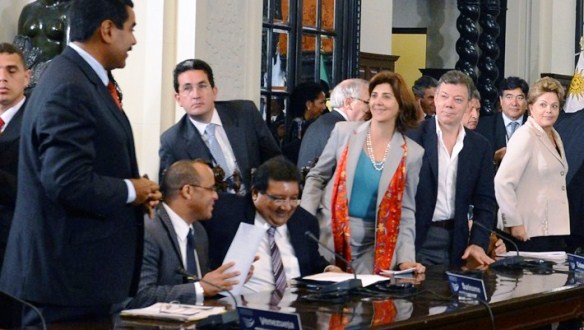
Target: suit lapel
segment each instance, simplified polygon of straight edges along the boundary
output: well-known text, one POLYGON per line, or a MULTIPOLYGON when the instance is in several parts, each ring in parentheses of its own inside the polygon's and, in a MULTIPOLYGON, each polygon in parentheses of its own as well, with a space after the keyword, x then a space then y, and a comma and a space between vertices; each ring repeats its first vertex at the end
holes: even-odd
POLYGON ((208 247, 208 238, 205 230, 203 226, 197 221, 192 224, 194 232, 195 247, 198 259, 199 267, 201 271, 201 277, 209 271, 208 260, 208 254, 209 256, 208 247))
MULTIPOLYGON (((438 177, 438 147, 439 149, 436 127, 436 120, 432 119, 425 128, 424 136, 424 142, 425 154, 429 162, 430 166, 431 173, 434 179, 438 177)), ((435 179, 434 181, 436 184, 437 182, 435 179)))
POLYGON ((248 167, 247 165, 249 162, 247 158, 246 139, 242 127, 240 127, 238 120, 232 114, 236 113, 223 107, 223 104, 216 104, 217 111, 230 144, 235 158, 236 164, 240 171, 244 168, 248 167))
POLYGON ((188 154, 190 159, 194 159, 201 158, 201 155, 206 155, 205 159, 206 158, 209 162, 213 159, 208 148, 194 125, 190 121, 186 113, 181 120, 181 125, 180 130, 184 143, 186 153, 188 154))
POLYGON ((159 206, 157 211, 160 219, 162 227, 166 230, 166 233, 172 245, 174 251, 181 265, 183 259, 180 250, 177 238, 177 235, 175 231, 169 216, 163 206, 159 206))
POLYGON ((0 141, 7 141, 14 140, 20 137, 20 133, 21 123, 26 104, 26 100, 18 111, 14 115, 8 124, 5 129, 0 135, 0 141))
MULTIPOLYGON (((365 123, 352 130, 351 135, 348 140, 348 151, 346 167, 346 184, 347 200, 350 200, 353 184, 355 172, 358 162, 360 156, 363 151, 363 147, 365 142, 367 133, 370 126, 370 122, 365 122, 365 123)), ((342 150, 338 151, 342 153, 344 150, 344 146, 341 146, 342 150)))
POLYGON ((495 146, 492 147, 496 150, 493 151, 495 151, 502 147, 506 146, 507 142, 507 131, 504 122, 502 113, 498 113, 496 117, 495 130, 495 146))

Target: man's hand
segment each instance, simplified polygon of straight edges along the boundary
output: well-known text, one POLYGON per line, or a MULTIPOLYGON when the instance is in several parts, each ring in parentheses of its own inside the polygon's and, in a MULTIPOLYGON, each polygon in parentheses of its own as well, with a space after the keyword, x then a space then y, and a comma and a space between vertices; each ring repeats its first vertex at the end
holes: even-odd
POLYGON ((488 265, 494 262, 494 260, 487 255, 484 250, 484 249, 477 245, 474 244, 470 244, 466 249, 462 257, 462 259, 469 261, 472 261, 466 259, 471 259, 475 261, 480 265, 488 265))
MULTIPOLYGON (((250 268, 247 275, 245 280, 244 283, 246 283, 252 278, 254 271, 254 266, 252 262, 252 265, 250 265, 250 268)), ((256 261, 260 259, 260 258, 257 254, 254 258, 253 262, 257 262, 256 261)))
POLYGON ((506 152, 506 147, 503 147, 497 150, 496 151, 494 155, 494 161, 498 163, 500 163, 504 156, 505 156, 506 152))
POLYGON ((524 225, 518 225, 520 226, 516 226, 510 227, 510 231, 512 236, 521 241, 525 241, 529 240, 529 236, 528 236, 524 225))
POLYGON ((340 273, 344 273, 344 271, 339 267, 335 265, 329 265, 325 267, 324 272, 331 272, 340 273))
POLYGON ((421 263, 411 262, 402 262, 404 263, 400 263, 398 267, 400 270, 404 270, 412 268, 415 268, 415 272, 419 274, 425 273, 426 268, 421 263))
POLYGON ((154 182, 149 180, 146 175, 144 177, 137 179, 130 179, 130 181, 133 185, 136 192, 136 198, 133 203, 134 206, 143 205, 146 209, 150 217, 153 218, 154 214, 154 209, 158 204, 162 197, 160 190, 159 185, 154 182))
POLYGON ((234 285, 238 284, 239 282, 232 278, 239 276, 240 272, 236 271, 232 272, 227 271, 236 264, 231 261, 221 266, 215 270, 206 274, 200 282, 204 292, 204 297, 211 297, 216 295, 222 291, 228 291, 232 289, 234 285))

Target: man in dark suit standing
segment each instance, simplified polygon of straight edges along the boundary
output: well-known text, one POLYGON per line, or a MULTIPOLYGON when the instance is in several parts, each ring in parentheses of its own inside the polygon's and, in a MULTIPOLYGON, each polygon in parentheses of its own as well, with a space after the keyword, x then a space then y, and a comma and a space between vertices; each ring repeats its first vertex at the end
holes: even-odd
POLYGON ((308 166, 314 166, 318 157, 322 152, 336 123, 340 121, 357 121, 362 120, 365 115, 369 110, 368 106, 369 100, 368 82, 364 79, 346 79, 335 87, 331 93, 330 99, 333 110, 320 116, 316 121, 309 126, 302 140, 298 158, 297 167, 302 168, 308 166))
POLYGON ((177 102, 186 112, 180 121, 162 134, 159 153, 160 159, 160 183, 166 169, 177 160, 201 158, 221 167, 224 171, 231 192, 237 192, 244 194, 250 183, 252 169, 256 168, 264 161, 281 153, 275 140, 252 101, 243 100, 216 102, 217 89, 211 67, 204 61, 197 59, 189 59, 177 64, 173 73, 175 96, 177 102), (238 188, 237 173, 243 180, 244 187, 238 188))
POLYGON ((24 91, 30 80, 30 71, 26 66, 23 53, 14 45, 7 43, 0 43, 0 188, 0 235, 0 272, 1 269, 16 200, 18 155, 22 117, 26 100, 24 91))
POLYGON ((210 272, 208 264, 208 239, 204 227, 198 222, 210 219, 217 196, 214 175, 209 165, 201 160, 181 160, 170 166, 165 175, 161 187, 164 197, 164 202, 158 209, 154 220, 145 219, 145 243, 139 292, 128 307, 135 308, 146 307, 158 302, 166 302, 177 301, 181 303, 192 304, 203 301, 204 297, 215 296, 221 291, 218 286, 230 291, 237 282, 234 278, 240 274, 230 270, 234 263, 227 263, 210 272), (204 280, 194 282, 188 275, 192 275, 204 280))
MULTIPOLYGON (((109 70, 124 67, 128 52, 136 42, 133 33, 135 17, 131 0, 73 0, 68 14, 70 26, 70 46, 54 59, 41 78, 28 102, 22 124, 16 207, 0 282, 0 288, 39 307, 48 323, 107 317, 137 290, 142 256, 144 207, 153 207, 161 196, 157 184, 139 176, 130 124, 121 107, 119 96, 114 91, 109 70)), ((39 323, 38 316, 31 310, 25 309, 22 320, 25 325, 39 323)))
POLYGON ((501 111, 493 115, 482 117, 477 127, 477 132, 486 137, 494 151, 494 163, 498 166, 505 154, 507 142, 518 128, 526 122, 528 116, 527 111, 527 95, 529 90, 529 86, 526 81, 518 77, 511 76, 503 80, 499 87, 499 94, 501 111))
POLYGON ((494 261, 486 255, 490 233, 479 226, 473 226, 469 236, 468 210, 470 205, 474 205, 474 221, 488 228, 493 228, 495 203, 494 188, 494 178, 491 147, 484 137, 463 127, 462 120, 464 113, 468 111, 474 85, 470 77, 459 71, 449 71, 443 75, 439 81, 435 96, 436 116, 425 120, 417 129, 408 133, 410 137, 420 144, 425 150, 416 197, 416 260, 425 265, 441 264, 461 266, 466 259, 473 259, 483 266, 494 261))
POLYGON ((337 267, 329 264, 318 252, 318 244, 304 236, 307 231, 311 232, 314 236, 319 237, 319 228, 317 219, 302 208, 298 208, 299 202, 299 186, 300 174, 295 165, 281 155, 269 160, 261 165, 254 175, 250 196, 241 196, 226 194, 221 195, 215 206, 212 219, 203 224, 207 230, 210 244, 209 255, 211 268, 221 265, 241 222, 252 224, 266 230, 266 234, 261 242, 257 252, 259 259, 255 262, 253 275, 243 287, 242 293, 278 290, 283 289, 287 280, 301 276, 305 276, 326 271, 342 271, 337 267), (271 252, 270 241, 277 247, 279 257, 275 257, 271 252), (283 277, 278 277, 275 270, 283 268, 283 277), (281 267, 274 267, 274 263, 279 264, 281 267))

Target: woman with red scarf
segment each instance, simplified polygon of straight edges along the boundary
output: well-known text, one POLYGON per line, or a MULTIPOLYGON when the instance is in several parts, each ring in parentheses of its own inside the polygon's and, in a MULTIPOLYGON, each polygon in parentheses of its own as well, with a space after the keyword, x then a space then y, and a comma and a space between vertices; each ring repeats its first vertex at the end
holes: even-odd
POLYGON ((415 261, 415 197, 424 149, 403 134, 406 130, 415 126, 417 121, 417 111, 413 94, 399 74, 383 70, 370 80, 369 91, 371 96, 368 102, 372 118, 365 122, 341 122, 336 125, 327 144, 316 165, 307 176, 301 206, 319 218, 321 230, 321 242, 329 246, 334 246, 334 250, 348 260, 350 265, 337 259, 337 265, 346 270, 362 274, 376 274, 383 270, 390 270, 415 268, 417 273, 425 272, 425 267, 415 261))

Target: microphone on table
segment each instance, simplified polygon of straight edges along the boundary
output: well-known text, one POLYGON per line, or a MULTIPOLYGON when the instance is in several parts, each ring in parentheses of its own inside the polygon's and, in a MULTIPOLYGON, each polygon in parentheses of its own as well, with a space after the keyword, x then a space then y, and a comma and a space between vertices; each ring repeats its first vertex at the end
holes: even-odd
POLYGON ((237 300, 231 292, 225 288, 203 279, 197 276, 186 271, 183 267, 179 266, 176 270, 176 273, 181 275, 189 281, 205 283, 218 289, 222 292, 226 292, 232 299, 234 304, 234 311, 219 314, 211 315, 205 319, 196 324, 200 326, 212 325, 210 326, 221 325, 226 324, 234 321, 238 319, 238 305, 237 300))
MULTIPOLYGON (((354 278, 352 279, 339 282, 327 285, 321 287, 318 291, 322 293, 326 293, 342 291, 348 291, 357 288, 362 288, 363 286, 361 280, 357 278, 357 274, 353 271, 354 278)), ((348 267, 354 270, 352 262, 348 260, 327 246, 322 243, 316 238, 312 232, 306 230, 305 235, 322 247, 331 253, 337 258, 344 262, 348 267)))
POLYGON ((516 252, 515 256, 508 257, 504 257, 500 259, 489 265, 490 268, 498 269, 520 269, 523 267, 524 259, 519 253, 518 245, 512 240, 508 238, 503 235, 499 235, 495 230, 490 229, 479 222, 473 220, 473 226, 476 225, 481 228, 491 233, 496 235, 513 246, 516 252))

